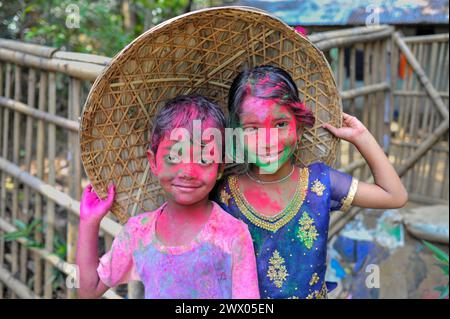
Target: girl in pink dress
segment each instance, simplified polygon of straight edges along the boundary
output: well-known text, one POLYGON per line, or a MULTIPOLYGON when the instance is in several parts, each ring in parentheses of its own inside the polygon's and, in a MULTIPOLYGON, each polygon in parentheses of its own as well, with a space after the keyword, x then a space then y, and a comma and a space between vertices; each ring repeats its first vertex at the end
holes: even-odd
POLYGON ((143 213, 129 219, 118 236, 114 240, 110 251, 98 260, 98 234, 100 222, 112 204, 114 196, 114 185, 110 186, 108 198, 101 201, 90 185, 85 189, 81 203, 77 262, 80 272, 79 296, 86 298, 99 298, 108 288, 134 280, 142 281, 145 287, 145 298, 259 298, 255 257, 252 240, 246 224, 228 214, 208 197, 222 171, 222 167, 211 152, 194 154, 203 148, 206 141, 202 139, 200 147, 194 148, 190 139, 187 155, 171 151, 177 142, 171 139, 171 132, 176 129, 192 130, 192 120, 201 120, 202 130, 213 128, 224 131, 225 121, 223 113, 217 105, 198 95, 175 97, 160 110, 155 119, 150 148, 147 153, 152 172, 158 179, 165 193, 167 201, 155 211, 143 213), (199 157, 199 161, 184 161, 186 155, 191 158, 199 157))

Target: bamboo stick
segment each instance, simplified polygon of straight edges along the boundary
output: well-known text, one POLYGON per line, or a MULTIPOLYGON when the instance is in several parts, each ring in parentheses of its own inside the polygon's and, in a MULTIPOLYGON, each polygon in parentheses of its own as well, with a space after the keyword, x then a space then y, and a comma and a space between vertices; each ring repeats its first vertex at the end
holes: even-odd
MULTIPOLYGON (((42 119, 38 119, 37 127, 36 142, 37 145, 36 150, 37 178, 43 181, 44 173, 44 150, 46 145, 45 134, 45 124, 42 119)), ((40 255, 34 254, 34 293, 39 296, 42 294, 43 272, 43 264, 40 255)), ((40 112, 44 112, 47 99, 47 91, 48 77, 46 72, 40 72, 38 108, 40 112)), ((40 221, 43 226, 43 197, 40 193, 36 193, 35 200, 35 214, 34 212, 35 219, 40 221)), ((35 232, 35 241, 41 245, 43 242, 43 236, 42 232, 35 232)))
MULTIPOLYGON (((32 149, 33 123, 31 116, 27 116, 26 122, 25 145, 25 169, 29 172, 31 167, 32 149)), ((27 103, 30 108, 35 108, 35 95, 36 77, 36 73, 34 69, 30 69, 28 76, 28 82, 27 103)), ((24 186, 24 198, 23 203, 22 214, 24 221, 28 224, 30 220, 31 215, 29 211, 30 197, 30 189, 26 186, 24 186)), ((23 282, 27 282, 27 274, 28 252, 26 248, 22 247, 21 252, 21 276, 20 280, 23 282)))
POLYGON ((377 26, 370 26, 358 27, 340 30, 336 30, 317 33, 312 34, 308 38, 311 42, 316 43, 332 39, 339 37, 343 37, 359 35, 363 35, 375 33, 388 30, 392 28, 388 25, 379 25, 377 26))
MULTIPOLYGON (((21 170, 18 166, 2 157, 0 159, 0 171, 4 171, 16 178, 40 194, 45 197, 79 217, 79 210, 80 202, 71 198, 70 196, 62 192, 53 186, 46 183, 37 177, 32 176, 28 172, 21 170)), ((100 225, 102 230, 113 236, 118 235, 122 228, 120 224, 107 217, 104 217, 100 225)))
POLYGON ((27 286, 20 281, 14 278, 14 274, 12 273, 11 273, 1 266, 0 269, 0 281, 10 288, 14 296, 18 296, 19 298, 26 299, 36 299, 37 297, 30 290, 27 286))
MULTIPOLYGON (((81 157, 78 140, 78 134, 73 132, 69 134, 69 161, 70 175, 72 178, 69 186, 70 188, 70 193, 71 197, 80 200, 81 198, 81 164, 80 159, 81 157)), ((67 261, 70 263, 75 263, 76 257, 76 248, 78 224, 75 216, 68 214, 67 239, 67 261)), ((70 80, 69 101, 69 117, 76 122, 80 114, 80 89, 81 89, 79 80, 72 79, 70 80)), ((67 291, 69 300, 70 299, 76 298, 76 291, 73 289, 67 291)))
MULTIPOLYGON (((14 112, 13 129, 13 162, 20 164, 19 154, 20 148, 20 135, 21 114, 17 112, 14 112)), ((19 213, 18 185, 17 179, 13 179, 12 200, 12 221, 20 220, 19 213)), ((16 65, 14 71, 14 99, 19 101, 21 97, 21 68, 16 65)), ((13 256, 12 263, 11 271, 13 275, 18 274, 19 270, 19 248, 17 243, 13 242, 11 245, 11 255, 13 256)), ((14 293, 12 295, 12 300, 16 297, 14 293)))
POLYGON ((47 58, 51 58, 53 53, 59 49, 56 48, 45 46, 29 43, 25 43, 25 42, 6 39, 0 38, 0 48, 5 48, 10 50, 17 51, 33 55, 47 58))
POLYGON ((80 62, 91 63, 100 65, 105 66, 109 65, 112 59, 108 57, 98 55, 82 53, 70 52, 60 51, 56 51, 52 54, 52 58, 56 58, 56 59, 73 61, 80 62))
MULTIPOLYGON (((363 47, 364 55, 364 85, 368 87, 371 83, 370 82, 370 54, 372 47, 370 43, 364 43, 363 47)), ((363 116, 362 120, 365 125, 369 127, 369 113, 368 109, 370 102, 370 95, 365 95, 364 97, 363 112, 363 116)), ((367 174, 367 166, 363 166, 361 170, 361 175, 358 179, 364 179, 367 174)))
POLYGON ((63 117, 48 113, 44 111, 31 108, 25 104, 19 102, 9 98, 0 97, 0 106, 3 106, 12 110, 34 118, 38 120, 42 120, 47 123, 66 129, 73 132, 78 132, 80 126, 78 121, 67 119, 63 117))
MULTIPOLYGON (((6 159, 8 155, 8 148, 9 126, 9 110, 5 109, 3 113, 3 130, 2 157, 6 159)), ((6 203, 7 199, 6 186, 5 188, 7 173, 2 171, 1 174, 1 180, 0 182, 2 186, 0 189, 0 217, 6 217, 6 203)), ((6 63, 5 78, 5 90, 4 95, 8 98, 10 97, 11 89, 11 65, 6 63)), ((5 245, 5 241, 2 236, 0 239, 0 264, 4 265, 5 245)), ((0 285, 1 291, 1 295, 3 295, 3 285, 0 285)))
POLYGON ((369 84, 359 88, 347 90, 340 93, 341 96, 343 100, 349 99, 353 99, 357 97, 364 96, 368 96, 368 95, 389 90, 390 87, 388 82, 380 82, 382 83, 370 84, 369 84))
MULTIPOLYGON (((354 90, 356 87, 356 46, 352 45, 350 49, 350 59, 349 66, 350 76, 349 80, 350 90, 354 90)), ((354 117, 356 114, 356 99, 357 98, 354 97, 350 98, 350 112, 354 117)), ((355 153, 355 149, 352 143, 349 146, 349 163, 354 161, 355 153)), ((342 98, 342 94, 341 92, 341 96, 342 98)))
MULTIPOLYGON (((67 275, 72 275, 76 273, 76 269, 74 269, 75 264, 71 264, 65 261, 58 256, 51 252, 43 248, 29 247, 30 251, 39 256, 45 260, 64 274, 67 275)), ((2 218, 0 218, 0 229, 8 233, 18 230, 12 225, 2 218)), ((110 299, 122 299, 122 298, 109 289, 103 296, 110 299)), ((29 240, 25 238, 19 238, 15 240, 25 246, 30 244, 29 240)))
POLYGON ((403 176, 422 156, 438 142, 442 135, 448 131, 449 125, 449 121, 445 119, 431 135, 427 137, 413 153, 406 160, 403 166, 399 170, 399 176, 403 176))
POLYGON ((411 51, 401 37, 399 32, 394 33, 394 38, 400 48, 411 66, 417 74, 422 84, 432 100, 434 104, 438 109, 444 119, 448 119, 449 117, 448 111, 446 106, 443 102, 441 98, 438 93, 429 80, 424 71, 414 56, 411 51))
POLYGON ((444 33, 442 34, 429 35, 417 36, 413 36, 403 37, 404 41, 409 44, 416 43, 422 43, 422 44, 426 43, 447 42, 449 41, 449 35, 448 33, 444 33))
MULTIPOLYGON (((428 95, 426 92, 420 91, 411 91, 399 90, 395 90, 393 93, 394 95, 399 96, 421 97, 429 96, 428 95)), ((439 91, 438 93, 441 97, 442 98, 447 98, 449 97, 449 93, 447 92, 439 91)))
POLYGON ((59 72, 79 79, 93 81, 102 73, 105 67, 97 64, 57 59, 49 59, 28 54, 14 51, 2 48, 0 48, 0 59, 19 65, 25 66, 50 72, 59 72))
MULTIPOLYGON (((48 184, 54 186, 56 177, 55 166, 56 144, 56 128, 54 124, 48 123, 48 138, 47 136, 48 143, 48 184)), ((47 212, 45 236, 45 248, 49 251, 53 251, 54 246, 55 226, 55 203, 51 200, 47 200, 47 212)), ((56 110, 56 77, 55 73, 49 73, 48 100, 48 113, 55 116, 56 110)), ((52 276, 53 268, 51 264, 47 263, 46 262, 45 272, 44 297, 48 299, 52 298, 52 276)))
POLYGON ((393 28, 387 28, 387 29, 372 33, 373 34, 363 34, 352 36, 337 37, 328 40, 315 43, 317 48, 323 51, 325 51, 331 48, 348 46, 352 44, 362 42, 367 43, 387 38, 391 36, 393 32, 393 28))

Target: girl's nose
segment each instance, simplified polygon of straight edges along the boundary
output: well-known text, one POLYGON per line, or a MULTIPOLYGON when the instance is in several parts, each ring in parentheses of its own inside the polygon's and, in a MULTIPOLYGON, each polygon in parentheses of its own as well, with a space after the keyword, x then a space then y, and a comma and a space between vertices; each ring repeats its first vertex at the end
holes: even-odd
POLYGON ((278 129, 276 128, 268 128, 270 129, 266 129, 266 133, 265 138, 266 147, 271 149, 273 148, 277 148, 278 146, 278 129))
POLYGON ((197 177, 196 171, 193 163, 186 163, 188 164, 184 164, 180 172, 180 177, 186 179, 193 179, 197 177))

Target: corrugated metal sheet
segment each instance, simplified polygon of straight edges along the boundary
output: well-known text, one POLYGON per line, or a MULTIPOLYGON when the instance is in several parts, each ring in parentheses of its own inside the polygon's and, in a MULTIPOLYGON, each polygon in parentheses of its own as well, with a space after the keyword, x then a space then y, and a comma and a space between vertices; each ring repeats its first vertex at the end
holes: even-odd
POLYGON ((239 0, 233 5, 240 5, 256 7, 269 12, 280 18, 286 23, 290 25, 303 25, 307 26, 318 25, 364 25, 368 23, 373 23, 377 17, 380 24, 392 24, 396 25, 411 24, 449 24, 449 0, 346 0, 290 0, 286 1, 266 0, 239 0))

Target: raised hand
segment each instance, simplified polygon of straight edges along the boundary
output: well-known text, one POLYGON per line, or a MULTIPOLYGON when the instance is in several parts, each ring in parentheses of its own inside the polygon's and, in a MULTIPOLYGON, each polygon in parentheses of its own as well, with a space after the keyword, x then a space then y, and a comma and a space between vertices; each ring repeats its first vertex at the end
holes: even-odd
POLYGON ((337 128, 327 123, 323 124, 322 127, 328 129, 331 133, 337 137, 345 140, 353 144, 355 144, 358 140, 360 138, 368 131, 364 124, 360 122, 357 118, 346 113, 343 113, 343 125, 341 128, 337 128))
POLYGON ((104 200, 100 199, 94 190, 92 184, 88 184, 83 192, 82 199, 80 205, 80 220, 88 222, 100 223, 101 219, 106 215, 110 208, 113 202, 115 194, 115 188, 114 184, 111 184, 108 189, 108 197, 104 200))

